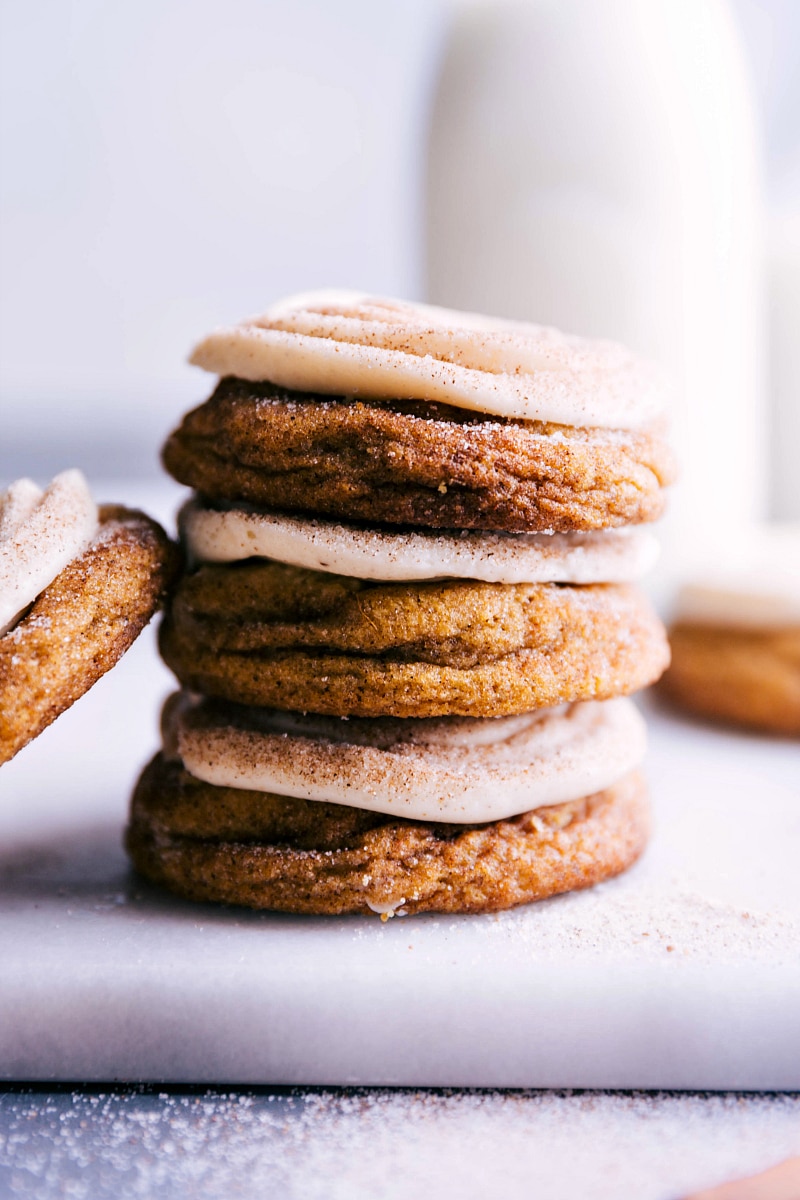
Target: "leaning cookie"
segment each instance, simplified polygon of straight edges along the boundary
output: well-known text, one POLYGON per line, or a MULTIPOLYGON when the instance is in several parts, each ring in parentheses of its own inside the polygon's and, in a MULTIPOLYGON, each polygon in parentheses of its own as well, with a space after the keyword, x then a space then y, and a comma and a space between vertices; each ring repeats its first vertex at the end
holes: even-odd
POLYGON ((466 720, 347 722, 193 702, 187 698, 172 702, 165 713, 165 751, 146 768, 134 794, 126 844, 140 873, 188 898, 300 913, 455 913, 495 911, 597 883, 626 869, 644 849, 650 823, 645 787, 636 767, 644 752, 644 723, 628 700, 572 707, 497 721, 466 720))
POLYGON ((390 524, 519 532, 602 529, 656 520, 664 508, 664 488, 675 476, 674 460, 662 433, 663 394, 652 370, 618 345, 570 337, 551 329, 359 295, 323 293, 291 300, 237 326, 215 331, 196 348, 192 362, 224 377, 208 402, 188 415, 164 447, 164 464, 176 479, 215 499, 242 500, 271 508, 390 524))
POLYGON ((800 527, 776 525, 748 534, 742 531, 733 546, 720 553, 720 565, 708 569, 689 586, 683 588, 678 598, 676 619, 670 631, 673 664, 661 683, 662 692, 676 705, 709 719, 778 735, 800 737, 800 527))
POLYGON ((140 512, 116 506, 95 507, 80 472, 70 471, 58 476, 43 493, 28 480, 19 481, 0 497, 0 764, 9 760, 114 666, 158 609, 179 568, 179 552, 156 523, 140 512))
MULTIPOLYGON (((141 800, 153 791, 168 795, 195 784, 178 766, 156 759, 140 782, 134 802, 134 814, 125 845, 138 872, 189 900, 218 902, 301 914, 390 913, 475 913, 496 911, 593 885, 625 871, 642 853, 649 833, 649 809, 642 777, 637 773, 593 796, 544 808, 502 821, 476 827, 438 826, 386 819, 328 849, 295 849, 283 843, 212 841, 160 832, 140 812, 141 800), (370 894, 387 899, 370 900, 370 894)), ((206 803, 215 803, 222 790, 203 785, 197 789, 206 803)), ((327 835, 327 814, 319 814, 321 839, 327 835)))

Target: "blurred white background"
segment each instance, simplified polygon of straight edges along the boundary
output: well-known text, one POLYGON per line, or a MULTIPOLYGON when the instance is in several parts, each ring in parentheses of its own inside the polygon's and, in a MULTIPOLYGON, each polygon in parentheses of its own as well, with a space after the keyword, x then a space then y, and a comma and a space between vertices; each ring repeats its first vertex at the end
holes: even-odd
MULTIPOLYGON (((96 0, 3 0, 0 60, 0 403, 3 415, 0 482, 26 472, 40 478, 65 465, 80 465, 91 473, 157 474, 157 447, 182 410, 206 397, 210 382, 184 364, 190 345, 210 327, 260 309, 282 294, 317 286, 348 286, 411 297, 424 296, 424 172, 428 123, 451 18, 445 0, 231 0, 149 0, 109 5, 96 0)), ((772 444, 768 502, 774 515, 800 517, 800 494, 790 484, 800 450, 800 350, 800 5, 792 0, 731 0, 753 77, 764 147, 767 230, 766 291, 778 305, 771 329, 775 345, 765 436, 772 444)), ((718 396, 721 421, 725 419, 725 396, 718 396)), ((593 12, 605 0, 584 0, 593 12)))
POLYGON ((0 477, 44 473, 68 462, 94 470, 157 471, 157 446, 183 409, 206 398, 209 380, 184 364, 191 345, 212 326, 259 310, 283 294, 322 285, 350 286, 415 296, 423 287, 419 219, 423 134, 443 15, 433 0, 138 0, 112 4, 97 0, 3 0, 0 242, 0 401, 4 413, 0 477))

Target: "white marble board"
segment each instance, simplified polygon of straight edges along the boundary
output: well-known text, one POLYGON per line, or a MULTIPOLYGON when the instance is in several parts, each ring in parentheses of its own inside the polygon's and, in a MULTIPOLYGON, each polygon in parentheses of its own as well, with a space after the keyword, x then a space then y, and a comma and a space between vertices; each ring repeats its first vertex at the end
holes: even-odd
POLYGON ((648 705, 652 745, 648 765, 656 816, 654 840, 643 860, 627 875, 592 890, 500 915, 458 918, 295 918, 182 903, 143 883, 129 871, 120 842, 131 781, 155 745, 158 702, 171 686, 149 630, 115 671, 0 773, 0 1076, 4 1079, 676 1089, 800 1089, 800 749, 796 743, 727 733, 669 716, 648 705))

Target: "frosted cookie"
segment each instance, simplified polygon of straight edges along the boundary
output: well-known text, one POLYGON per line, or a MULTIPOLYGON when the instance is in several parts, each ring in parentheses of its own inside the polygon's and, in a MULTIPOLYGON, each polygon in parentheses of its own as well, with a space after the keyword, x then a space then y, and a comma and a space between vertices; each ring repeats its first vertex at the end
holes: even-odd
POLYGON ((645 597, 628 585, 561 586, 550 584, 505 585, 465 581, 380 584, 256 560, 231 566, 205 566, 180 581, 161 631, 161 653, 184 687, 192 691, 245 704, 342 716, 428 717, 449 715, 495 717, 578 700, 603 699, 632 692, 657 679, 669 660, 664 630, 645 597))
POLYGON ((231 563, 259 556, 290 565, 367 580, 402 581, 455 578, 497 583, 615 583, 636 581, 650 569, 658 557, 658 543, 650 533, 638 527, 590 533, 514 534, 478 531, 401 530, 355 525, 233 506, 213 507, 195 498, 185 504, 179 516, 179 527, 190 563, 231 563))
POLYGON ((43 493, 29 481, 22 480, 0 496, 0 620, 5 630, 0 637, 0 763, 8 761, 114 665, 154 614, 177 570, 178 552, 157 524, 139 512, 111 506, 95 508, 81 473, 72 471, 57 477, 43 493))
POLYGON ((611 429, 600 426, 584 427, 497 417, 419 400, 371 399, 291 392, 272 383, 225 378, 207 402, 187 415, 165 444, 162 460, 174 478, 217 500, 242 500, 269 508, 354 520, 439 528, 504 530, 512 532, 594 530, 657 520, 665 507, 664 489, 676 475, 672 453, 658 428, 611 429))
POLYGON ((643 850, 649 832, 649 809, 644 784, 637 772, 596 794, 491 823, 475 825, 437 824, 398 819, 361 809, 216 786, 197 780, 177 761, 158 755, 144 771, 134 794, 125 845, 139 873, 188 899, 307 914, 379 913, 385 916, 426 912, 473 913, 499 910, 594 884, 627 869, 643 850), (227 820, 236 837, 199 837, 186 834, 178 813, 213 813, 221 832, 227 820))
POLYGON ((670 632, 673 665, 663 680, 662 689, 674 702, 704 716, 778 734, 800 737, 800 526, 777 526, 760 529, 755 535, 742 534, 733 545, 720 552, 720 566, 705 571, 681 591, 677 601, 675 622, 670 632))

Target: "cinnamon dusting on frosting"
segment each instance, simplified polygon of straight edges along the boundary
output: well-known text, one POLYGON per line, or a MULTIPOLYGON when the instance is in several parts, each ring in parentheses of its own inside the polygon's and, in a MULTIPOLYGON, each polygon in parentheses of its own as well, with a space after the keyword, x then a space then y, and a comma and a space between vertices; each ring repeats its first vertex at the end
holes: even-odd
POLYGON ((258 510, 245 505, 208 507, 196 496, 181 509, 180 526, 189 556, 197 562, 226 563, 261 556, 292 565, 366 580, 387 581, 418 581, 428 579, 458 578, 501 583, 619 583, 637 580, 652 566, 658 555, 658 543, 651 533, 639 527, 585 532, 512 534, 492 531, 408 530, 397 531, 258 510))
POLYGON ((201 701, 171 701, 165 712, 166 743, 176 747, 187 771, 210 784, 346 805, 417 820, 464 823, 493 821, 604 789, 640 763, 645 753, 645 725, 631 701, 620 698, 605 702, 575 704, 500 719, 336 719, 201 701))
POLYGON ((0 637, 10 631, 38 595, 86 548, 97 530, 99 515, 81 471, 69 470, 56 476, 44 492, 28 479, 18 480, 0 495, 0 637))
POLYGON ((214 331, 195 348, 190 361, 206 370, 251 381, 267 380, 288 388, 341 395, 433 401, 500 416, 572 425, 630 429, 647 425, 664 411, 664 387, 656 369, 616 343, 570 336, 551 328, 353 293, 323 291, 292 297, 241 323, 214 331))

